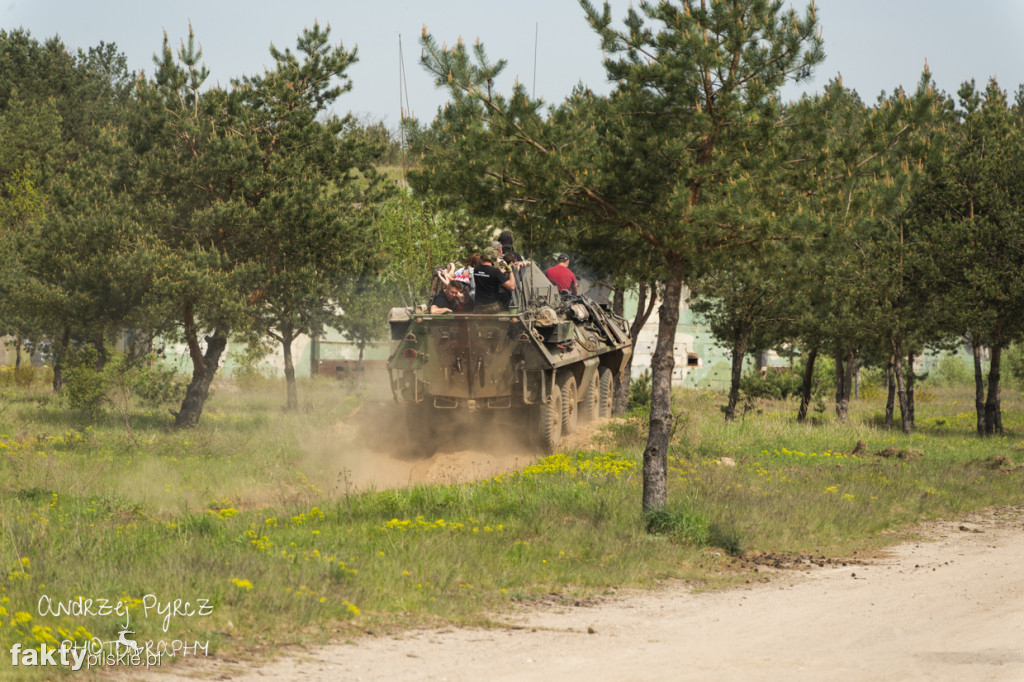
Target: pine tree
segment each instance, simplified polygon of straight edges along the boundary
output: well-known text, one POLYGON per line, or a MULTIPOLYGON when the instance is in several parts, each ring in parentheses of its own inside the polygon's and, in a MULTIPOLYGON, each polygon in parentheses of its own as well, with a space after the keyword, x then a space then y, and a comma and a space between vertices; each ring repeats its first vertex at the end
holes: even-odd
POLYGON ((767 152, 782 126, 777 92, 786 80, 805 75, 823 57, 812 6, 805 18, 768 0, 683 1, 641 5, 643 16, 630 8, 623 30, 613 28, 609 6, 599 13, 585 0, 580 4, 602 42, 609 81, 619 84, 603 115, 593 117, 592 126, 560 127, 557 114, 544 119, 520 85, 507 100, 491 93, 491 84, 502 63, 488 64, 482 46, 473 47, 476 63, 462 44, 440 49, 429 35, 424 36, 425 65, 452 94, 453 103, 441 114, 459 125, 450 137, 450 155, 465 154, 466 188, 482 181, 489 208, 522 205, 532 217, 541 203, 551 205, 551 214, 583 216, 581 233, 596 226, 606 247, 615 246, 620 261, 633 264, 634 281, 653 279, 659 283, 660 307, 658 341, 652 362, 653 384, 649 438, 644 457, 643 509, 652 510, 665 505, 668 449, 673 420, 669 402, 674 359, 672 354, 684 281, 715 269, 729 249, 760 244, 772 231, 771 215, 760 202, 747 203, 780 169, 780 160, 767 152), (505 159, 505 165, 478 165, 480 149, 489 150, 486 159, 505 159))
POLYGON ((346 140, 343 135, 352 120, 319 117, 350 86, 344 75, 356 54, 329 43, 329 30, 315 24, 298 37, 297 54, 270 48, 276 67, 262 75, 234 82, 231 88, 203 88, 207 74, 192 33, 175 58, 165 39, 155 78, 143 92, 144 113, 136 128, 137 149, 143 156, 146 184, 138 194, 147 222, 154 227, 173 267, 159 283, 167 319, 176 320, 177 332, 188 347, 193 367, 192 378, 175 422, 178 427, 196 426, 230 335, 254 340, 269 333, 285 347, 289 407, 298 405, 290 346, 298 333, 317 333, 333 316, 343 277, 361 257, 369 217, 359 206, 385 194, 382 183, 370 164, 376 152, 359 140, 346 140))

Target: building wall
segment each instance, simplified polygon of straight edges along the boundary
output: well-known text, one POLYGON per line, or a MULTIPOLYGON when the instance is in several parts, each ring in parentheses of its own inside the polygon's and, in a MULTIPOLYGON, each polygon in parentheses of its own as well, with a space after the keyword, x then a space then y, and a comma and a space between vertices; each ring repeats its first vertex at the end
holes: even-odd
MULTIPOLYGON (((331 329, 314 344, 308 336, 302 335, 292 342, 292 358, 297 378, 309 378, 312 374, 314 352, 319 360, 356 362, 359 358, 359 348, 341 333, 336 330, 331 329)), ((284 355, 280 344, 275 344, 272 352, 258 363, 257 367, 264 374, 271 377, 284 377, 284 355)), ((244 349, 244 343, 230 341, 221 360, 221 376, 232 377, 240 366, 239 358, 244 349)), ((191 372, 191 362, 185 344, 176 344, 168 347, 165 353, 165 361, 176 367, 183 373, 191 372)), ((382 364, 388 358, 390 342, 386 340, 367 346, 364 352, 363 362, 372 367, 382 364)))
MULTIPOLYGON (((729 389, 731 370, 731 356, 728 350, 717 343, 707 326, 698 323, 689 307, 689 290, 684 287, 680 309, 680 313, 673 350, 675 365, 673 372, 673 385, 694 388, 705 388, 715 390, 729 389)), ((650 369, 657 339, 658 317, 656 308, 634 341, 633 378, 650 369)), ((627 320, 632 320, 636 315, 637 303, 636 298, 627 298, 625 309, 627 320)), ((748 357, 745 361, 745 367, 754 366, 753 358, 748 357)))

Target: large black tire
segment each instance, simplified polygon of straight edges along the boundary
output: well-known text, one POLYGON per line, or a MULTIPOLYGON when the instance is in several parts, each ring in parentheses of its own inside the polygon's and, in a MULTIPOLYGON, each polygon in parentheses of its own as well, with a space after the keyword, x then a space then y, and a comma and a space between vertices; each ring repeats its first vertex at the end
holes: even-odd
POLYGON ((574 374, 568 370, 562 370, 556 378, 556 382, 561 392, 562 404, 562 432, 566 435, 572 434, 576 430, 578 409, 578 395, 576 379, 574 374))
POLYGON ((594 372, 581 400, 579 408, 579 417, 584 423, 595 421, 599 418, 599 394, 600 390, 598 373, 594 372))
POLYGON ((613 372, 610 368, 602 366, 598 371, 599 395, 598 404, 599 402, 598 414, 599 418, 606 419, 612 416, 614 400, 615 384, 613 372))
POLYGON ((556 386, 550 396, 549 402, 538 405, 536 409, 536 432, 539 444, 545 454, 553 453, 557 450, 562 434, 563 404, 561 390, 556 386))

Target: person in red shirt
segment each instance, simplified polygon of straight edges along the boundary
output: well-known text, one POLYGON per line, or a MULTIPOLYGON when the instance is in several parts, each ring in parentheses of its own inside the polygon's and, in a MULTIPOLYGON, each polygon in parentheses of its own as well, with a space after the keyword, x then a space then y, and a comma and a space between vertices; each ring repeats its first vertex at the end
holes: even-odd
POLYGON ((549 280, 558 287, 559 291, 563 293, 570 293, 574 295, 578 295, 577 279, 573 272, 568 268, 569 258, 566 254, 560 254, 557 258, 557 264, 549 268, 545 273, 549 280))

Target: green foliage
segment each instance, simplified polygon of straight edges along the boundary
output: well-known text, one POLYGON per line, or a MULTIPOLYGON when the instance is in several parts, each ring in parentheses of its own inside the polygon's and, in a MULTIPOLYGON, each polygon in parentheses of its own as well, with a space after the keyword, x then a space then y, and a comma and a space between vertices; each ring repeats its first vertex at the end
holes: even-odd
MULTIPOLYGON (((229 656, 257 637, 268 646, 320 637, 324 628, 359 633, 371 622, 391 630, 422 622, 470 623, 556 592, 570 599, 595 597, 614 589, 653 587, 669 579, 716 587, 756 580, 761 574, 738 565, 723 573, 719 551, 777 558, 809 553, 822 558, 861 556, 907 536, 905 530, 923 519, 960 518, 972 511, 1020 502, 1020 475, 997 475, 1011 439, 973 439, 974 420, 962 411, 970 390, 936 388, 937 400, 918 406, 919 432, 912 436, 879 432, 868 422, 879 406, 856 400, 850 424, 810 428, 793 423, 792 406, 781 403, 728 426, 717 415, 718 394, 676 390, 673 408, 688 415, 675 433, 667 481, 669 502, 664 513, 643 515, 635 498, 643 447, 635 428, 601 431, 600 447, 519 462, 515 473, 459 471, 443 484, 413 484, 402 474, 389 489, 363 488, 358 463, 387 452, 389 404, 339 399, 337 384, 324 382, 306 387, 311 409, 284 413, 279 406, 280 386, 267 384, 262 392, 225 392, 217 397, 198 428, 186 433, 166 429, 166 416, 133 407, 134 442, 108 412, 86 429, 52 406, 37 407, 33 391, 11 390, 0 412, 0 533, 6 538, 0 587, 7 615, 0 631, 0 650, 39 641, 50 629, 84 627, 103 641, 116 639, 122 620, 84 615, 66 620, 35 613, 41 592, 63 601, 84 594, 141 594, 158 584, 160 598, 199 593, 216 596, 210 617, 174 619, 174 637, 210 641, 229 656), (880 458, 871 453, 887 448, 920 451, 915 459, 880 458), (18 612, 32 613, 32 622, 11 624, 18 612), (868 447, 853 455, 858 440, 868 447)), ((162 619, 132 611, 136 638, 160 639, 162 619)), ((1019 393, 1007 391, 1007 427, 1017 433, 1024 427, 1019 393)), ((645 426, 640 414, 608 423, 645 426)), ((405 462, 411 473, 422 463, 405 462)))
POLYGON ((48 386, 53 379, 52 370, 48 365, 37 367, 25 360, 20 367, 10 366, 0 366, 0 386, 14 386, 25 389, 35 386, 48 386))
POLYGON ((645 370, 642 374, 631 380, 630 384, 627 408, 630 409, 646 407, 650 405, 651 395, 651 375, 649 370, 645 370))
POLYGON ((184 397, 187 386, 187 380, 172 367, 162 364, 154 357, 148 356, 132 367, 131 389, 134 394, 143 406, 155 408, 179 404, 184 397))
MULTIPOLYGON (((834 358, 828 357, 823 357, 820 353, 815 360, 812 382, 812 395, 817 396, 830 392, 834 392, 836 387, 835 364, 834 358)), ((802 359, 797 364, 797 372, 802 376, 806 366, 806 360, 802 359)))
POLYGON ((879 401, 886 401, 888 388, 887 383, 887 373, 885 368, 881 367, 865 367, 860 370, 860 377, 861 381, 860 390, 860 396, 862 400, 879 401))
POLYGON ((644 513, 644 520, 647 531, 653 534, 666 535, 679 542, 696 547, 713 546, 723 548, 729 555, 739 555, 743 552, 738 533, 733 529, 725 529, 722 525, 710 521, 706 515, 691 510, 684 506, 671 503, 662 508, 644 513))
POLYGON ((64 370, 64 381, 60 393, 60 401, 69 408, 82 411, 93 419, 108 408, 114 408, 118 412, 124 414, 131 411, 133 399, 137 399, 141 405, 152 408, 167 406, 182 401, 187 384, 186 380, 173 369, 158 363, 150 356, 132 361, 122 353, 111 353, 103 364, 102 368, 98 368, 100 355, 93 346, 75 348, 68 358, 68 365, 64 370))
POLYGON ((644 513, 645 526, 648 532, 656 534, 670 535, 681 541, 699 547, 707 546, 710 535, 710 522, 705 515, 674 505, 668 505, 663 508, 644 513))
POLYGON ((747 396, 754 398, 764 398, 778 400, 785 400, 794 396, 799 396, 802 390, 802 376, 794 370, 770 367, 764 374, 756 370, 750 371, 743 375, 740 386, 742 392, 747 396))
POLYGON ((462 263, 476 244, 483 239, 483 233, 459 229, 461 217, 458 212, 437 208, 431 200, 418 199, 403 194, 390 199, 379 206, 375 222, 373 248, 379 259, 379 270, 372 283, 379 288, 378 297, 382 298, 382 306, 411 306, 418 303, 426 303, 429 296, 433 268, 446 266, 449 262, 462 263))
POLYGON ((232 377, 240 387, 247 389, 257 386, 268 378, 266 372, 260 367, 261 363, 273 350, 268 344, 257 342, 240 343, 228 353, 229 359, 233 362, 232 377))
POLYGON ((1012 385, 1018 386, 1024 386, 1024 344, 1017 343, 1004 350, 1002 356, 1002 364, 1005 369, 1005 374, 1010 380, 1012 385))
POLYGON ((97 368, 100 356, 97 350, 91 346, 86 346, 72 350, 67 357, 63 375, 63 383, 60 393, 61 400, 70 408, 83 411, 93 416, 102 410, 108 401, 107 392, 109 385, 109 375, 105 375, 102 369, 97 368))
POLYGON ((973 385, 974 379, 974 371, 963 358, 956 354, 944 354, 939 360, 936 367, 928 375, 926 383, 930 385, 949 387, 973 385))
MULTIPOLYGON (((764 373, 752 369, 742 376, 740 387, 743 394, 749 398, 783 400, 800 396, 803 388, 803 377, 807 361, 805 357, 801 357, 792 368, 782 367, 768 367, 764 373)), ((819 397, 835 388, 834 362, 831 358, 823 357, 819 354, 816 358, 812 378, 811 397, 819 397)))
POLYGON ((14 377, 14 382, 18 387, 25 388, 30 387, 35 381, 37 373, 36 368, 31 363, 27 363, 19 367, 14 369, 13 373, 14 377))

